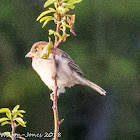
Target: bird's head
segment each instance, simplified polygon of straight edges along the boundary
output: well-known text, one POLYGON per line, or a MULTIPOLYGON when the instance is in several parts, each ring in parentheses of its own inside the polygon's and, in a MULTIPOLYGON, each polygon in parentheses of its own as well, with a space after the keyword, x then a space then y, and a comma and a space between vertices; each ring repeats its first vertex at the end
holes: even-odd
POLYGON ((49 47, 47 47, 49 43, 45 41, 42 41, 34 43, 31 49, 26 55, 25 57, 36 58, 38 57, 41 58, 44 56, 42 55, 49 53, 47 51, 49 50, 47 48, 49 47))

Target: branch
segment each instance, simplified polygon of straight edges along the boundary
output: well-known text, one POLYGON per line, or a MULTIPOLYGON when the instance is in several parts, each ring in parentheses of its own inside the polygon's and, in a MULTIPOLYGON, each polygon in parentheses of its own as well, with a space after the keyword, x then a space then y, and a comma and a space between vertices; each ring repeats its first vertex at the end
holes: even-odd
POLYGON ((15 131, 16 125, 15 127, 15 122, 12 118, 11 122, 12 132, 12 140, 16 140, 15 131))
MULTIPOLYGON (((57 102, 58 97, 57 94, 58 87, 57 84, 57 79, 56 66, 56 62, 55 55, 57 46, 60 44, 60 40, 59 42, 58 39, 57 35, 55 35, 55 42, 53 48, 54 46, 53 57, 53 63, 55 71, 55 74, 53 78, 54 78, 54 88, 53 95, 54 93, 53 102, 53 106, 54 120, 54 136, 53 140, 58 140, 59 125, 58 111, 57 102)), ((59 32, 60 30, 60 25, 59 20, 57 23, 56 32, 59 32)))
MULTIPOLYGON (((52 95, 51 98, 53 100, 53 104, 54 122, 54 136, 53 140, 58 140, 59 125, 63 122, 63 120, 59 121, 58 114, 57 100, 58 98, 57 93, 58 89, 57 80, 56 60, 55 56, 56 52, 56 49, 61 42, 65 42, 67 37, 70 36, 70 35, 66 33, 66 29, 69 28, 70 32, 71 32, 75 35, 73 28, 74 28, 75 16, 76 15, 67 15, 67 12, 71 11, 69 10, 75 8, 74 4, 81 2, 83 0, 56 0, 58 1, 52 0, 47 0, 44 5, 44 8, 46 8, 52 4, 54 4, 54 8, 51 8, 51 7, 47 10, 43 12, 38 16, 37 21, 44 22, 42 27, 45 27, 48 22, 52 20, 53 20, 56 25, 56 31, 52 30, 49 30, 49 35, 55 35, 55 39, 52 50, 53 56, 53 66, 55 73, 52 78, 54 79, 54 85, 53 94, 50 95, 52 95), (47 14, 49 14, 54 14, 51 16, 47 14), (62 31, 60 34, 60 30, 62 31)), ((50 40, 49 41, 50 43, 50 40)))

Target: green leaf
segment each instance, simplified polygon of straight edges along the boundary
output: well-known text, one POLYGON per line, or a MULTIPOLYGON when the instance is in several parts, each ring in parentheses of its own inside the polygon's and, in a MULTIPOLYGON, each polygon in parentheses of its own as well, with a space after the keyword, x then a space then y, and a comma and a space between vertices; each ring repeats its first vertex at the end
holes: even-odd
POLYGON ((3 113, 10 112, 9 108, 1 108, 0 111, 0 113, 3 113))
POLYGON ((50 28, 49 32, 49 36, 50 35, 54 34, 54 30, 51 30, 50 28))
POLYGON ((53 11, 49 10, 43 12, 38 16, 37 21, 41 18, 47 14, 51 13, 53 11))
POLYGON ((61 6, 60 5, 57 9, 57 12, 61 14, 64 14, 65 13, 65 9, 61 6))
POLYGON ((52 18, 50 19, 55 19, 51 16, 46 16, 40 19, 40 23, 46 20, 52 18))
POLYGON ((51 20, 55 20, 54 19, 51 15, 43 24, 42 28, 46 26, 45 25, 51 20))
POLYGON ((16 113, 20 106, 18 105, 17 105, 13 108, 12 113, 16 113))
POLYGON ((50 53, 52 52, 51 49, 53 46, 53 41, 52 43, 50 36, 49 38, 49 43, 46 47, 47 50, 46 53, 43 54, 42 58, 44 59, 48 59, 50 53))
POLYGON ((10 119, 11 119, 11 112, 9 111, 10 112, 6 112, 6 116, 10 119))
POLYGON ((25 117, 20 113, 16 114, 22 118, 25 117))
POLYGON ((58 2, 54 2, 54 6, 57 10, 57 6, 58 2))
POLYGON ((72 4, 64 3, 62 4, 65 8, 63 9, 68 10, 70 7, 70 9, 74 9, 76 7, 72 4))
POLYGON ((45 8, 54 3, 56 0, 47 0, 44 5, 44 9, 45 8))
POLYGON ((5 121, 9 120, 9 118, 3 117, 4 118, 0 118, 0 123, 5 121))
POLYGON ((71 28, 71 26, 65 23, 66 24, 64 24, 60 26, 64 26, 68 28, 71 28))
POLYGON ((21 126, 26 127, 26 124, 25 126, 26 122, 24 122, 22 118, 18 117, 19 118, 15 118, 15 119, 21 126))
POLYGON ((69 4, 74 4, 79 3, 83 0, 70 0, 66 3, 69 4))
POLYGON ((49 8, 50 11, 55 12, 57 11, 53 8, 49 8))
POLYGON ((48 50, 50 50, 53 46, 53 41, 52 43, 50 36, 49 39, 48 50))
POLYGON ((59 33, 54 31, 55 30, 49 30, 49 35, 52 35, 53 34, 59 37, 59 41, 60 39, 61 41, 62 37, 59 33))
POLYGON ((44 53, 42 57, 44 59, 48 59, 49 55, 44 53))
POLYGON ((57 35, 59 38, 60 41, 62 39, 62 37, 58 32, 54 32, 54 35, 57 35))
POLYGON ((67 8, 74 9, 76 7, 72 4, 68 6, 65 7, 67 8))
POLYGON ((18 110, 19 113, 27 113, 23 110, 18 110))
POLYGON ((3 126, 7 124, 12 124, 10 122, 6 121, 5 121, 1 123, 1 126, 3 126))

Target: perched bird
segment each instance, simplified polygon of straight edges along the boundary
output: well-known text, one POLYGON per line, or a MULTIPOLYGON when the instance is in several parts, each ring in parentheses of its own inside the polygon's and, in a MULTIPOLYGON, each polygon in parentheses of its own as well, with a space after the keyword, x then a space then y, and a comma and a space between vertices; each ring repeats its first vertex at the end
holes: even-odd
POLYGON ((51 52, 46 60, 43 58, 44 54, 48 54, 48 48, 47 50, 48 42, 42 41, 35 43, 25 57, 31 57, 32 59, 32 66, 33 68, 38 74, 42 80, 48 87, 50 90, 54 91, 54 79, 55 72, 57 75, 57 84, 58 88, 57 95, 59 96, 60 93, 64 93, 65 91, 65 87, 70 87, 79 84, 88 86, 92 88, 98 92, 102 95, 106 95, 106 91, 94 83, 85 78, 83 73, 79 66, 75 64, 75 63, 67 53, 57 48, 56 49, 55 55, 56 63, 56 73, 55 71, 53 63, 53 55, 51 52))

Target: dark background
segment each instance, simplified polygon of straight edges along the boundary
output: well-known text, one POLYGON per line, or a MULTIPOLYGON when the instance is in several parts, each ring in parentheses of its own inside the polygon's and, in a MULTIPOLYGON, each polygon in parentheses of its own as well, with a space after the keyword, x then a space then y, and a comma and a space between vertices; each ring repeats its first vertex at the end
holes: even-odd
MULTIPOLYGON (((140 140, 140 115, 139 111, 140 107, 140 72, 139 74, 140 66, 140 0, 82 0, 84 1, 76 5, 76 9, 72 11, 76 16, 75 31, 77 35, 69 37, 65 43, 60 44, 61 49, 65 50, 81 68, 85 74, 87 78, 104 88, 107 92, 106 96, 99 95, 96 91, 84 86, 77 85, 67 90, 66 94, 61 94, 58 102, 60 119, 65 119, 63 123, 60 127, 61 136, 60 140, 140 140)), ((15 105, 20 104, 21 108, 27 111, 23 120, 27 121, 27 128, 17 128, 16 133, 38 133, 53 132, 53 121, 52 102, 49 98, 51 92, 40 79, 31 66, 31 59, 25 59, 25 55, 30 49, 33 43, 43 40, 48 41, 48 29, 52 27, 53 22, 50 22, 43 30, 40 23, 35 20, 41 12, 44 11, 43 6, 45 0, 0 0, 0 108, 5 107, 12 109, 15 105)), ((0 132, 9 131, 11 127, 5 126, 0 127, 0 132)), ((38 140, 39 138, 30 137, 26 140, 38 140)))

